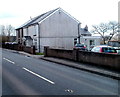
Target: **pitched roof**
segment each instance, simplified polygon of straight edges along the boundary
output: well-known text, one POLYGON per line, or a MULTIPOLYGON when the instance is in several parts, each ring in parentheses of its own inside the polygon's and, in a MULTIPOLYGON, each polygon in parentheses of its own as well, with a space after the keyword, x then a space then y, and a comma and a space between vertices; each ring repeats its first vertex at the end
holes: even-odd
POLYGON ((91 33, 87 30, 85 28, 81 28, 80 31, 81 35, 91 35, 91 33))
POLYGON ((59 9, 59 8, 52 10, 42 14, 36 17, 35 17, 32 19, 28 21, 16 29, 24 28, 22 27, 27 27, 31 25, 35 24, 39 22, 48 16, 55 11, 59 9))
POLYGON ((42 14, 36 17, 35 17, 32 19, 28 21, 22 25, 20 27, 16 28, 16 30, 22 28, 27 27, 31 25, 36 24, 41 21, 54 12, 60 9, 66 13, 66 14, 70 16, 75 20, 78 22, 80 21, 77 20, 69 14, 63 10, 59 7, 60 8, 57 8, 55 9, 42 14))

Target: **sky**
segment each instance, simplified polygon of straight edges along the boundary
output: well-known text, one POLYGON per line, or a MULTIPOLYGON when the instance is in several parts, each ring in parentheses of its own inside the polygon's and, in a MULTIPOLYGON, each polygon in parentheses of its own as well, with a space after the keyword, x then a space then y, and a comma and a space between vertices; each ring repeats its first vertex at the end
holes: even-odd
POLYGON ((119 0, 1 0, 0 3, 0 25, 7 25, 11 24, 12 26, 16 28, 23 24, 27 21, 30 20, 30 16, 32 18, 46 12, 57 8, 60 7, 67 12, 72 16, 82 23, 81 27, 83 27, 87 24, 90 31, 92 29, 92 25, 97 25, 103 22, 104 23, 106 23, 110 21, 118 21, 118 4, 119 0))

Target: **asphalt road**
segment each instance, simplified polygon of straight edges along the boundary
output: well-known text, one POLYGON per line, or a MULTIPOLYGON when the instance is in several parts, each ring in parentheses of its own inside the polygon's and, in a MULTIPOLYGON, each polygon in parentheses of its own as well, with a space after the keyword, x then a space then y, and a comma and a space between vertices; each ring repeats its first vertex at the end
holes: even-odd
POLYGON ((50 62, 43 60, 25 56, 20 54, 15 53, 4 50, 2 52, 2 95, 118 95, 118 89, 119 85, 118 84, 118 80, 102 76, 88 72, 69 67, 55 63, 50 62))

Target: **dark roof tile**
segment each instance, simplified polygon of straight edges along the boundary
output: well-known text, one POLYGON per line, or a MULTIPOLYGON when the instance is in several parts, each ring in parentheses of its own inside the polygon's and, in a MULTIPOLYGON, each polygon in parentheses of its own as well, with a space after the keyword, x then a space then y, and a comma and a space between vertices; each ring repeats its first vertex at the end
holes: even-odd
POLYGON ((59 8, 52 10, 42 14, 36 17, 35 17, 32 19, 28 21, 16 29, 24 28, 22 27, 27 27, 31 25, 35 24, 39 22, 48 16, 55 11, 59 9, 59 8))

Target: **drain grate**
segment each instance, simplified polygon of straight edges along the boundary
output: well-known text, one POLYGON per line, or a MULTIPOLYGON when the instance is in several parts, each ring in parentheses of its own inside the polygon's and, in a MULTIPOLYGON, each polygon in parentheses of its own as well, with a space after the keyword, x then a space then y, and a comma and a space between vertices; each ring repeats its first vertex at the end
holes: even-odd
POLYGON ((25 55, 25 57, 29 58, 30 56, 25 55))
POLYGON ((66 89, 65 92, 73 93, 73 90, 69 89, 66 89))

